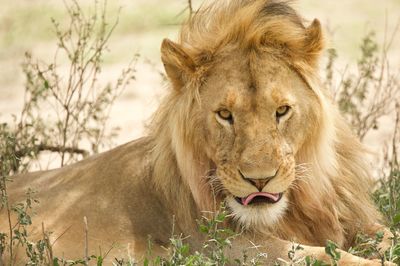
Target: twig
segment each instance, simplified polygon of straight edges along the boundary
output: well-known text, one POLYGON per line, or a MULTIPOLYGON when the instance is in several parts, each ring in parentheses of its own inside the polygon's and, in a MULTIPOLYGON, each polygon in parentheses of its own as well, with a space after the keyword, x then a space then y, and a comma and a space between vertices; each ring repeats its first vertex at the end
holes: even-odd
POLYGON ((66 232, 67 234, 67 231, 73 226, 71 225, 65 229, 53 242, 51 245, 52 247, 66 232))
POLYGON ((390 167, 397 167, 399 163, 398 161, 397 152, 398 154, 397 147, 398 149, 396 141, 397 143, 398 132, 400 125, 400 103, 397 103, 396 106, 396 113, 395 126, 394 133, 392 141, 392 152, 393 156, 392 161, 393 159, 393 165, 390 167))
POLYGON ((7 195, 7 190, 6 177, 2 177, 3 179, 3 192, 5 197, 5 202, 7 213, 8 222, 9 230, 9 236, 10 242, 9 246, 10 260, 10 266, 14 265, 13 264, 13 259, 12 261, 13 255, 13 228, 11 220, 11 208, 9 202, 8 193, 7 195))
POLYGON ((42 222, 42 231, 43 239, 45 242, 47 249, 46 248, 49 262, 50 265, 53 265, 54 259, 53 257, 52 246, 50 243, 49 237, 48 236, 45 232, 44 222, 42 222))
POLYGON ((115 242, 113 242, 111 246, 103 256, 103 259, 107 259, 106 258, 109 254, 111 251, 112 250, 114 249, 115 242))
POLYGON ((88 253, 89 255, 88 248, 88 225, 87 218, 85 215, 83 219, 84 223, 85 237, 85 265, 88 266, 89 264, 89 257, 88 253))
MULTIPOLYGON (((38 152, 45 151, 57 152, 64 153, 76 154, 80 154, 84 156, 86 156, 90 153, 88 151, 83 149, 71 147, 51 146, 43 144, 39 144, 36 148, 38 152)), ((32 150, 26 149, 22 149, 15 152, 15 156, 18 158, 24 157, 25 155, 31 151, 32 150)))
POLYGON ((192 17, 193 11, 192 0, 188 0, 188 6, 189 12, 189 16, 192 17))

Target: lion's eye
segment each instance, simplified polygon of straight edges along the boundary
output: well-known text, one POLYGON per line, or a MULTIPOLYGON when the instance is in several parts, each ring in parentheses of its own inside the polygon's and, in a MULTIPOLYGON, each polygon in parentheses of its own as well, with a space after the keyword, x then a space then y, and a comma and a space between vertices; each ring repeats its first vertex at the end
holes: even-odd
POLYGON ((227 121, 232 124, 233 122, 233 117, 231 112, 227 110, 224 109, 222 110, 217 111, 217 113, 218 117, 222 119, 227 121))
POLYGON ((281 106, 277 108, 276 113, 276 118, 278 119, 286 115, 290 110, 291 109, 290 106, 284 105, 285 106, 281 106))

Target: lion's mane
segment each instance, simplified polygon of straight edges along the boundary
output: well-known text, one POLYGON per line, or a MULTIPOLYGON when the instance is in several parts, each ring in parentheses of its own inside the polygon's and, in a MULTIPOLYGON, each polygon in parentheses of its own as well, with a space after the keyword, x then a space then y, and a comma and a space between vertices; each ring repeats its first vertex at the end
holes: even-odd
MULTIPOLYGON (((213 61, 214 55, 232 44, 239 44, 244 50, 260 49, 270 53, 287 64, 302 77, 318 97, 322 107, 317 121, 304 121, 304 125, 312 125, 317 129, 308 138, 296 155, 296 162, 300 169, 304 166, 305 171, 299 171, 296 181, 289 194, 289 207, 283 218, 272 228, 265 229, 281 238, 292 240, 293 236, 298 241, 305 244, 325 244, 326 239, 330 239, 345 247, 350 245, 351 239, 363 224, 372 224, 378 219, 378 215, 369 198, 368 190, 371 186, 370 167, 365 158, 366 150, 352 133, 334 105, 328 92, 321 84, 318 77, 317 60, 324 45, 320 31, 309 31, 304 27, 302 18, 284 1, 263 0, 245 1, 234 0, 218 2, 200 9, 184 26, 181 32, 179 43, 194 60, 197 70, 194 76, 188 77, 181 91, 171 90, 165 98, 149 126, 149 133, 155 141, 153 163, 157 187, 164 193, 175 209, 176 215, 187 221, 194 220, 186 216, 194 214, 192 203, 180 200, 191 194, 197 206, 196 211, 215 210, 219 199, 214 194, 205 177, 214 166, 210 163, 204 152, 206 144, 203 135, 207 134, 202 126, 201 117, 193 110, 200 105, 199 90, 213 61), (182 187, 181 180, 186 183, 182 187)), ((311 23, 319 24, 317 20, 311 23)))

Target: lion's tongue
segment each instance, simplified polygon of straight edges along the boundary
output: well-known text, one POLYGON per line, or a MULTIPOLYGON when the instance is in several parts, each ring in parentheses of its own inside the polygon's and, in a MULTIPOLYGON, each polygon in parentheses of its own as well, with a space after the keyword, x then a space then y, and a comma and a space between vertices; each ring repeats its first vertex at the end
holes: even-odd
POLYGON ((270 199, 274 202, 276 202, 279 198, 279 193, 274 193, 260 192, 256 192, 258 193, 253 193, 247 196, 248 197, 241 198, 242 204, 246 206, 256 197, 259 196, 266 197, 270 199))

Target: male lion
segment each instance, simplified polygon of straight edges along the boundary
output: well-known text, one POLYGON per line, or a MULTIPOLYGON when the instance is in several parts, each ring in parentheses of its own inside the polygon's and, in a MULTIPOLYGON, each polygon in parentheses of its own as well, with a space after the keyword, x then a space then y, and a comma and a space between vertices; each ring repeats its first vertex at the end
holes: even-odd
MULTIPOLYGON (((353 244, 357 231, 372 235, 385 228, 378 224, 380 218, 369 198, 370 170, 364 157, 365 149, 351 132, 331 101, 328 91, 321 86, 317 76, 317 61, 323 47, 323 40, 320 23, 316 19, 307 28, 298 14, 285 1, 265 0, 217 1, 197 12, 183 27, 178 44, 164 39, 161 49, 164 66, 172 86, 168 94, 155 114, 147 136, 63 168, 49 171, 33 173, 15 178, 9 190, 13 200, 21 199, 25 190, 30 187, 38 190, 39 206, 36 211, 32 234, 41 237, 41 221, 57 240, 52 248, 56 256, 82 257, 84 249, 83 216, 89 220, 89 254, 97 253, 100 245, 105 252, 113 242, 120 246, 112 250, 108 258, 126 256, 128 252, 139 261, 145 256, 149 235, 154 244, 153 254, 164 254, 169 242, 173 225, 176 234, 182 233, 191 236, 186 240, 195 251, 203 239, 197 228, 197 220, 203 215, 203 211, 214 211, 223 201, 232 215, 227 223, 232 229, 244 232, 232 242, 232 247, 226 251, 230 258, 240 258, 244 249, 254 243, 260 248, 249 250, 254 253, 267 252, 267 265, 279 258, 286 259, 293 240, 304 247, 296 256, 311 256, 328 261, 323 248, 327 240, 332 240, 345 250, 353 244)), ((340 262, 344 265, 381 265, 377 262, 364 259, 342 251, 340 262)), ((0 225, 3 232, 6 227, 6 219, 1 218, 0 225)), ((21 252, 17 257, 23 260, 21 252)))

